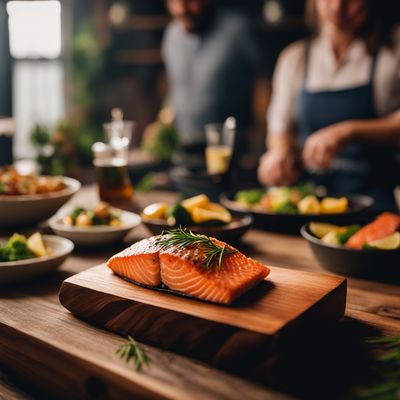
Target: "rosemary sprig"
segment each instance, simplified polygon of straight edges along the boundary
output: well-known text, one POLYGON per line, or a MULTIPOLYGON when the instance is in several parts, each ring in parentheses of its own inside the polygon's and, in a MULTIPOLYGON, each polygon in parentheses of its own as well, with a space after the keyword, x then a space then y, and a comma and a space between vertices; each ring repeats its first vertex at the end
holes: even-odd
POLYGON ((364 388, 358 392, 358 399, 369 400, 379 400, 383 399, 392 400, 396 400, 400 399, 400 337, 385 338, 381 337, 372 337, 366 339, 366 342, 376 347, 381 352, 380 355, 376 357, 376 363, 374 373, 374 383, 368 387, 364 388))
POLYGON ((156 243, 163 249, 169 248, 175 246, 179 249, 184 248, 187 246, 192 246, 200 248, 204 251, 204 257, 202 261, 205 269, 211 269, 216 265, 218 270, 221 269, 223 257, 237 252, 235 250, 227 248, 225 244, 221 247, 216 244, 208 237, 204 235, 195 234, 190 230, 180 227, 163 233, 156 243))
POLYGON ((143 365, 144 364, 148 365, 151 360, 147 354, 146 350, 138 344, 132 336, 128 336, 129 342, 126 344, 122 345, 116 350, 116 354, 118 354, 121 359, 126 359, 124 360, 128 363, 132 358, 134 361, 136 371, 140 371, 143 365))

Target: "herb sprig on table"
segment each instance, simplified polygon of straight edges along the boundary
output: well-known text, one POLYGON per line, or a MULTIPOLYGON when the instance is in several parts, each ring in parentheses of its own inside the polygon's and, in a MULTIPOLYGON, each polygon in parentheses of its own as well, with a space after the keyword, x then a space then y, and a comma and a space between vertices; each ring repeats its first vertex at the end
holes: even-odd
POLYGON ((118 354, 121 359, 125 359, 128 364, 130 360, 133 359, 135 366, 136 371, 141 371, 143 364, 148 365, 151 361, 145 349, 138 344, 132 336, 128 336, 129 342, 126 344, 122 345, 116 350, 116 354, 118 354))
POLYGON ((360 390, 358 394, 358 399, 369 400, 379 400, 383 399, 388 400, 400 400, 400 336, 398 337, 386 338, 378 337, 368 338, 366 342, 372 345, 380 352, 376 359, 376 364, 373 372, 374 376, 373 383, 369 386, 360 390))
POLYGON ((163 250, 172 247, 176 247, 179 249, 189 246, 194 246, 204 250, 204 268, 208 270, 216 266, 219 271, 222 265, 222 260, 225 256, 236 253, 236 250, 227 248, 225 244, 223 246, 219 246, 210 238, 204 235, 195 234, 190 230, 179 228, 163 232, 159 239, 158 238, 157 243, 163 250))

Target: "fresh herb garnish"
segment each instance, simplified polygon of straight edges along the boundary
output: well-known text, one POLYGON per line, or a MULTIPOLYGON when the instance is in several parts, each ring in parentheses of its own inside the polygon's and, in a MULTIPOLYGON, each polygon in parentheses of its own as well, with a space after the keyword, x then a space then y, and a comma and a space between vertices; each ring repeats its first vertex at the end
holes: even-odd
POLYGON ((336 234, 339 244, 343 245, 348 241, 350 237, 356 233, 360 228, 360 225, 354 224, 352 225, 350 225, 346 231, 342 233, 338 233, 336 234))
POLYGON ((163 233, 157 241, 157 244, 163 249, 169 248, 175 246, 179 249, 189 246, 194 246, 200 248, 204 251, 204 256, 203 261, 205 269, 211 269, 216 265, 218 270, 221 269, 223 257, 232 254, 236 253, 236 250, 227 248, 225 244, 222 247, 213 242, 212 239, 204 235, 195 234, 191 231, 180 227, 163 233))
POLYGON ((118 354, 121 359, 125 359, 127 363, 132 359, 134 360, 135 368, 139 372, 144 364, 148 365, 151 360, 147 354, 146 350, 138 344, 132 336, 128 336, 129 342, 126 344, 122 345, 116 350, 116 354, 118 354))
POLYGON ((396 400, 400 398, 400 337, 385 338, 379 337, 367 338, 367 343, 377 346, 382 353, 376 358, 373 383, 366 388, 361 389, 358 393, 357 398, 367 400, 391 399, 396 400))

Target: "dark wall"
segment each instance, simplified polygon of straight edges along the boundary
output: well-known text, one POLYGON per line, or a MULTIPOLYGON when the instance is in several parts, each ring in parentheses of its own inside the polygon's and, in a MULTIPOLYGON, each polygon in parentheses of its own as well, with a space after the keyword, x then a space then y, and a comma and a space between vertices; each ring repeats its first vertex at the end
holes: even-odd
POLYGON ((12 78, 11 71, 11 59, 9 49, 8 20, 6 9, 5 1, 0 1, 0 116, 11 116, 12 114, 11 82, 12 78))

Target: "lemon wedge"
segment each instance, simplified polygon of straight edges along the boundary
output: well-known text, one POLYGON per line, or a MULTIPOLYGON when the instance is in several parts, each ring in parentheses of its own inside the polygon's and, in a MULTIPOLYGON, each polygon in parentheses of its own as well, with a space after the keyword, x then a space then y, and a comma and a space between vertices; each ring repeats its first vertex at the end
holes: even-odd
POLYGON ((369 242, 368 245, 374 248, 384 250, 392 250, 400 248, 400 233, 398 232, 393 233, 393 234, 383 238, 369 242))
POLYGON ((33 234, 27 239, 27 245, 30 250, 38 257, 41 257, 47 255, 48 253, 44 244, 42 236, 39 232, 37 232, 33 234))
POLYGON ((300 201, 297 206, 300 214, 319 214, 320 212, 320 203, 318 199, 315 195, 310 195, 305 197, 301 200, 300 201))
POLYGON ((166 218, 166 214, 169 207, 169 204, 164 202, 157 202, 159 203, 154 203, 149 205, 143 209, 142 213, 142 217, 143 216, 150 219, 162 219, 166 218))
POLYGON ((217 209, 219 210, 214 210, 203 208, 198 207, 194 207, 191 214, 192 218, 195 223, 202 223, 210 221, 220 221, 224 223, 229 223, 233 220, 231 214, 227 210, 222 207, 223 210, 217 209))
POLYGON ((201 194, 196 196, 195 196, 181 201, 181 205, 189 212, 193 212, 191 211, 196 207, 200 207, 204 208, 210 201, 210 200, 205 194, 201 194))
POLYGON ((331 245, 338 245, 339 243, 336 232, 331 231, 322 237, 322 239, 321 239, 323 243, 331 245))
POLYGON ((315 222, 310 222, 309 227, 310 230, 316 237, 321 238, 331 232, 338 233, 344 233, 349 228, 345 227, 337 226, 332 224, 315 222))
POLYGON ((321 213, 343 213, 347 211, 348 209, 348 199, 345 197, 338 198, 326 197, 321 200, 321 213))

